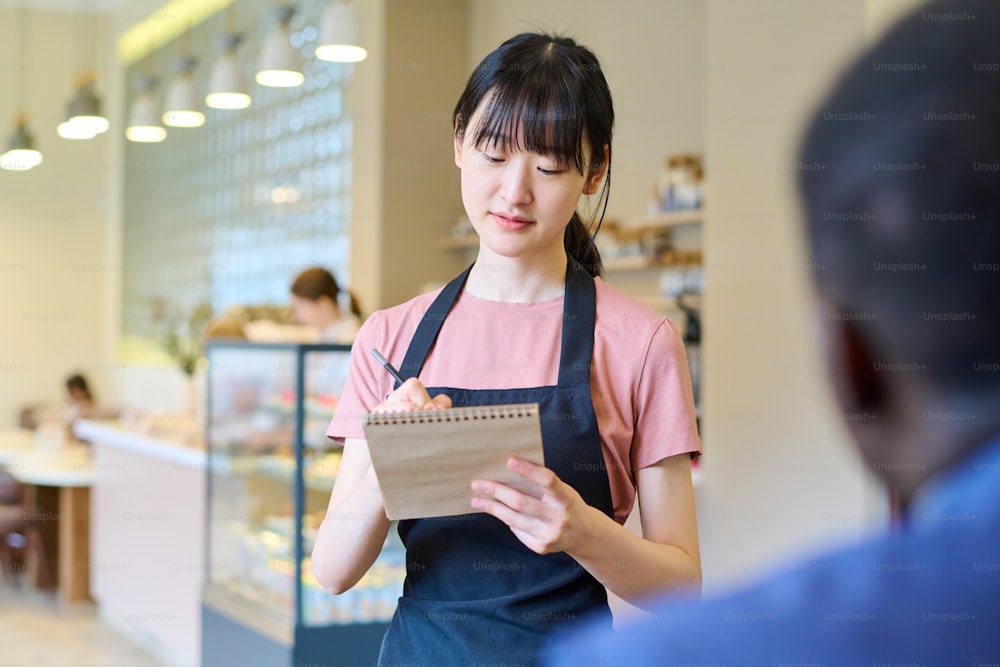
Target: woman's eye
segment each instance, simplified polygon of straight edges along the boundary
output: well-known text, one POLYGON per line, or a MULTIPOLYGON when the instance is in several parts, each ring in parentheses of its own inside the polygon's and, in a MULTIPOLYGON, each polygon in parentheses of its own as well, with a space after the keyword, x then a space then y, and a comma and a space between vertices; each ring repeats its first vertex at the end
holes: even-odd
POLYGON ((487 162, 494 164, 498 164, 502 162, 503 158, 483 153, 483 155, 487 162))
POLYGON ((539 167, 540 172, 545 175, 556 175, 564 172, 566 170, 555 168, 545 168, 539 167))

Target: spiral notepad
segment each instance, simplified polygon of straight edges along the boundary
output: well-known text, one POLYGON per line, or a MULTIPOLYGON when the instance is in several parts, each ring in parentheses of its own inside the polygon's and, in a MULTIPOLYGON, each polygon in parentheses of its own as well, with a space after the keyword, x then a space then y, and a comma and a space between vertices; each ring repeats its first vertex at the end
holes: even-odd
POLYGON ((476 511, 470 505, 473 494, 470 485, 474 479, 494 480, 533 494, 533 485, 510 471, 505 464, 511 455, 544 465, 538 404, 513 404, 415 412, 394 412, 364 415, 363 426, 376 475, 381 489, 387 516, 391 520, 470 514, 476 511))

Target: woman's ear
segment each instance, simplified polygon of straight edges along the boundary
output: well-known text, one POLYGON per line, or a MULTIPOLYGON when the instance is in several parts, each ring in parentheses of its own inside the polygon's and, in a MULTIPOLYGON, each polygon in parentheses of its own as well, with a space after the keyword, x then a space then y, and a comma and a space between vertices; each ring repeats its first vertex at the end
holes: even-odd
POLYGON ((464 131, 459 131, 461 118, 461 114, 456 113, 453 122, 454 149, 455 151, 455 163, 457 167, 462 168, 462 146, 464 139, 464 131))
POLYGON ((454 138, 455 163, 457 167, 462 168, 462 144, 463 142, 459 135, 456 134, 454 138))
POLYGON ((606 144, 604 147, 604 155, 601 162, 590 166, 589 173, 583 189, 583 194, 590 195, 597 193, 601 182, 606 174, 609 162, 610 152, 610 147, 606 144))

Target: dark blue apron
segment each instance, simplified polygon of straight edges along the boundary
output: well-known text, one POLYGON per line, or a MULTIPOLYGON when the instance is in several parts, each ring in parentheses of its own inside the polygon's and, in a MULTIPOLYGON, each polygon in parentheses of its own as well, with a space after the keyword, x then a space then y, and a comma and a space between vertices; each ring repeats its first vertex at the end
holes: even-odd
MULTIPOLYGON (((402 596, 382 644, 379 666, 418 665, 431 667, 496 664, 531 667, 550 633, 593 612, 611 622, 605 588, 566 553, 538 555, 523 545, 504 523, 489 515, 479 514, 401 521, 398 528, 407 553, 407 573, 402 596)), ((504 390, 472 390, 449 387, 428 387, 430 395, 448 394, 455 406, 526 403, 539 403, 546 466, 575 488, 587 503, 613 518, 611 491, 590 392, 590 377, 595 321, 595 287, 593 278, 570 258, 566 282, 558 385, 504 390)), ((413 337, 400 370, 403 377, 417 376, 468 276, 471 267, 444 288, 424 316, 413 337)))

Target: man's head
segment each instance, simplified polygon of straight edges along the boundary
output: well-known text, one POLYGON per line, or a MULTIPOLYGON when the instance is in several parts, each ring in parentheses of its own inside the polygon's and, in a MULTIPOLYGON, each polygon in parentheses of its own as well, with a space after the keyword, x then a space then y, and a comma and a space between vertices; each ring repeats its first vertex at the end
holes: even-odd
POLYGON ((907 18, 852 64, 817 110, 807 130, 799 158, 799 186, 803 198, 815 285, 820 301, 825 350, 837 396, 853 434, 867 460, 906 498, 924 481, 1000 429, 1000 325, 1000 5, 992 2, 940 2, 925 6, 907 18))

